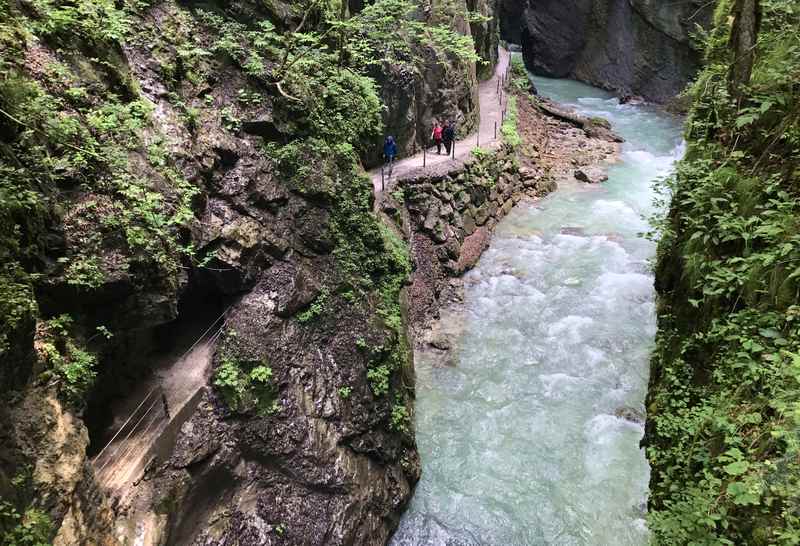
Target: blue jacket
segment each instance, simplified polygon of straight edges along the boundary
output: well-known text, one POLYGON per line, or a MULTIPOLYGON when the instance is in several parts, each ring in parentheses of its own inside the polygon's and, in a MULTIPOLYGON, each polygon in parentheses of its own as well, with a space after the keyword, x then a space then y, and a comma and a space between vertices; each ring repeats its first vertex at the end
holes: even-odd
POLYGON ((394 158, 397 154, 397 147, 396 142, 392 139, 387 139, 384 145, 384 155, 388 158, 394 158))

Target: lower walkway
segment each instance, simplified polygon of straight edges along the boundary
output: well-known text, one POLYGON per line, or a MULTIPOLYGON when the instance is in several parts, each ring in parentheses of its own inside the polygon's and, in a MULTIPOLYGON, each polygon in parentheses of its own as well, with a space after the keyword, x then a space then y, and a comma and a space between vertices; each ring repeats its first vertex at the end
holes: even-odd
POLYGON ((199 311, 197 315, 175 329, 172 351, 158 356, 142 355, 137 357, 147 361, 155 372, 149 377, 142 380, 130 394, 112 404, 108 409, 114 416, 108 432, 114 435, 92 461, 97 482, 105 489, 121 500, 129 494, 159 449, 159 441, 170 442, 199 399, 199 393, 207 384, 211 374, 212 360, 215 343, 225 323, 225 313, 213 317, 199 311))

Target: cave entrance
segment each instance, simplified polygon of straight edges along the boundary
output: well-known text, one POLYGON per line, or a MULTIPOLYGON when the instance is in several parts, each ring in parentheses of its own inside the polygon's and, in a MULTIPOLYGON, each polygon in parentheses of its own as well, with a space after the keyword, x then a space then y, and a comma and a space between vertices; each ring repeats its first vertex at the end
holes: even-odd
POLYGON ((109 489, 121 489, 137 479, 157 448, 157 443, 165 432, 181 425, 174 422, 187 412, 182 410, 198 399, 199 392, 208 382, 215 343, 224 324, 231 300, 212 287, 191 281, 179 300, 178 319, 152 328, 131 333, 117 343, 113 352, 103 358, 103 365, 84 417, 90 436, 88 454, 92 459, 98 481, 109 489))

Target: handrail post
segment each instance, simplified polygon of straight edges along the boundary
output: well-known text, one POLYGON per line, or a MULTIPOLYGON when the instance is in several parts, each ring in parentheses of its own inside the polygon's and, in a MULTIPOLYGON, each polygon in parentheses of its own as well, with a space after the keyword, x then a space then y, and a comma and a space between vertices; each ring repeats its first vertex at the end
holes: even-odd
POLYGON ((496 141, 497 137, 497 121, 495 121, 494 124, 494 138, 496 141))
POLYGON ((425 147, 423 147, 423 167, 426 167, 426 152, 427 148, 425 147))
POLYGON ((385 167, 383 164, 381 167, 381 191, 385 191, 385 167))

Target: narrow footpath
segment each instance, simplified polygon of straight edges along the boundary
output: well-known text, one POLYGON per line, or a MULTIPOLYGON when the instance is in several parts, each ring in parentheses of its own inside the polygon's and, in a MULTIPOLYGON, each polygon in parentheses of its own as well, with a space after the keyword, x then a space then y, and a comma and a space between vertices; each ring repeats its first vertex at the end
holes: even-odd
MULTIPOLYGON (((498 52, 498 63, 493 77, 479 84, 479 107, 480 113, 479 130, 455 142, 455 159, 467 157, 477 145, 487 148, 496 144, 500 138, 500 129, 507 100, 502 83, 509 66, 510 54, 505 48, 499 47, 498 52), (498 130, 495 136, 495 126, 498 130)), ((425 165, 434 165, 454 160, 449 156, 430 153, 434 147, 430 142, 424 159, 423 152, 395 162, 391 178, 382 177, 381 167, 373 169, 370 173, 375 193, 379 193, 384 189, 389 189, 398 179, 402 179, 404 175, 425 165)))
POLYGON ((224 314, 213 320, 207 314, 199 313, 196 319, 172 332, 176 341, 172 350, 162 355, 142 355, 149 363, 154 372, 150 377, 142 380, 132 392, 109 407, 114 417, 107 435, 113 434, 112 438, 92 461, 98 483, 121 500, 130 494, 145 470, 149 462, 159 450, 159 441, 170 442, 196 402, 199 392, 208 382, 215 343, 224 320, 224 314))

